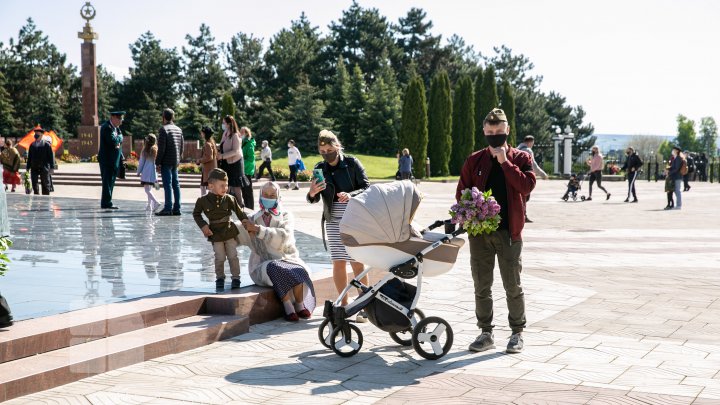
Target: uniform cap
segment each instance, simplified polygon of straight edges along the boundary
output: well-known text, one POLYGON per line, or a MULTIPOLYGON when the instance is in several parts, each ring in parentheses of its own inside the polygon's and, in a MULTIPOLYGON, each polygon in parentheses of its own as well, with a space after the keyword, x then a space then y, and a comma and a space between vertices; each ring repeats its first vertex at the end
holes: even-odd
POLYGON ((495 108, 489 112, 485 118, 485 121, 488 122, 494 123, 501 122, 507 122, 507 118, 505 113, 502 109, 498 108, 495 108))

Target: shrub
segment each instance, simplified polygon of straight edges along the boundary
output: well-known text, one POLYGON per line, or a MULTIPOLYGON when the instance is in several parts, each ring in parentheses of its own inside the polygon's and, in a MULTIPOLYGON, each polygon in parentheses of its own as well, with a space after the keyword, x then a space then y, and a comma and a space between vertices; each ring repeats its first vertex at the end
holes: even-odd
POLYGON ((273 169, 273 173, 276 179, 288 179, 289 175, 288 171, 282 168, 276 168, 278 167, 274 168, 273 169))
POLYGON ((70 154, 71 153, 65 153, 61 155, 60 160, 67 163, 78 163, 80 162, 80 158, 78 156, 70 154))
POLYGON ((5 251, 9 249, 12 245, 12 241, 7 237, 0 237, 0 276, 4 276, 7 271, 10 260, 5 251))
POLYGON ((312 171, 310 170, 305 170, 301 171, 297 171, 297 180, 305 182, 306 181, 310 181, 312 178, 312 171))
POLYGON ((137 159, 129 158, 130 159, 126 159, 125 163, 126 167, 126 170, 131 171, 136 171, 138 167, 139 163, 137 159))
POLYGON ((98 162, 98 158, 97 155, 94 155, 90 158, 90 162, 96 163, 98 162))
POLYGON ((200 173, 200 167, 195 164, 191 163, 186 163, 184 164, 180 164, 178 167, 178 172, 183 173, 200 173))

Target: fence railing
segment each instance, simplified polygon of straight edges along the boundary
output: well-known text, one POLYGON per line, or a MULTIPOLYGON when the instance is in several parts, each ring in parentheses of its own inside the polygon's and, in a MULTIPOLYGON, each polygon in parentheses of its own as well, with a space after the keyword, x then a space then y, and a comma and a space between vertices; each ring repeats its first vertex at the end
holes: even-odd
MULTIPOLYGON (((716 183, 714 182, 720 183, 720 158, 716 157, 710 159, 706 162, 695 163, 695 170, 690 174, 690 181, 694 181, 716 183)), ((659 159, 657 157, 647 159, 645 171, 647 182, 654 181, 663 180, 668 161, 659 159)))

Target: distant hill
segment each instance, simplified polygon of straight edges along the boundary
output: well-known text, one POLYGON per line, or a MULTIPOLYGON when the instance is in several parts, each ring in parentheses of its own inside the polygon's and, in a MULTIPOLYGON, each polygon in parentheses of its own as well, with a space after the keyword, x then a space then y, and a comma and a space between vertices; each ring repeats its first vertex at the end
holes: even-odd
MULTIPOLYGON (((633 137, 639 135, 617 134, 594 134, 597 138, 596 143, 602 152, 606 153, 610 151, 619 150, 625 148, 633 137)), ((675 138, 675 135, 662 135, 642 134, 642 136, 656 136, 669 141, 675 138)))

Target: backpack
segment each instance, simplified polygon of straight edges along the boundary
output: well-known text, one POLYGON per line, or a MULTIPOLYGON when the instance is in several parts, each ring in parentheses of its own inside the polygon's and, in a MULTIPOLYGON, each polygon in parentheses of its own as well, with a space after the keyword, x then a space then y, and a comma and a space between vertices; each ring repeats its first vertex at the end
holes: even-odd
POLYGON ((688 174, 688 166, 687 161, 686 159, 682 159, 681 162, 680 174, 683 175, 683 176, 688 174))

